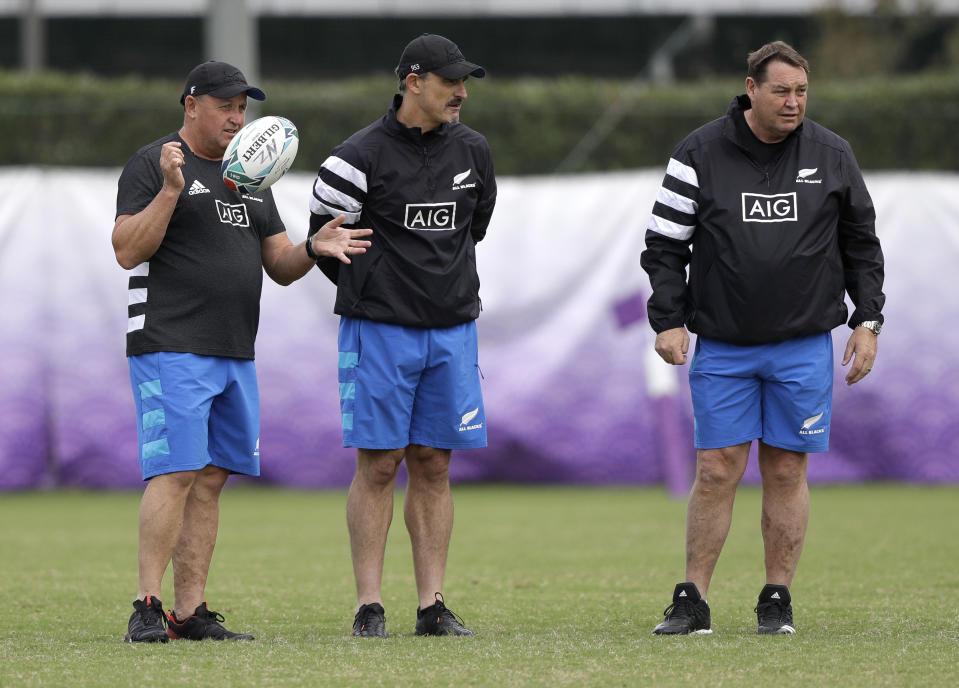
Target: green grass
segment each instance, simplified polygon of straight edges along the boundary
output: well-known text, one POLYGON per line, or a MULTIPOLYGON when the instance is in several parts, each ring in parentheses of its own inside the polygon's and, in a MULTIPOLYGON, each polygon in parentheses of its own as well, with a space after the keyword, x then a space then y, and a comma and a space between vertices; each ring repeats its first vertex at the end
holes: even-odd
MULTIPOLYGON (((813 488, 811 521, 805 551, 792 589, 798 634, 792 637, 757 637, 753 609, 763 579, 758 490, 741 488, 731 533, 709 590, 714 635, 702 637, 653 637, 651 633, 683 572, 684 502, 670 499, 659 489, 526 488, 511 486, 455 487, 456 517, 445 592, 449 605, 480 633, 479 638, 415 638, 412 633, 416 603, 410 552, 398 495, 383 584, 390 640, 350 639, 354 595, 342 492, 306 492, 248 488, 228 489, 222 500, 221 532, 206 596, 212 608, 226 614, 228 627, 255 633, 256 643, 177 643, 133 647, 121 641, 136 589, 136 523, 139 494, 67 492, 0 494, 0 686, 71 686, 213 685, 220 686, 410 686, 414 685, 539 686, 746 686, 766 684, 810 686, 956 686, 959 680, 959 489, 881 485, 813 488)), ((163 599, 173 604, 168 572, 163 599)))

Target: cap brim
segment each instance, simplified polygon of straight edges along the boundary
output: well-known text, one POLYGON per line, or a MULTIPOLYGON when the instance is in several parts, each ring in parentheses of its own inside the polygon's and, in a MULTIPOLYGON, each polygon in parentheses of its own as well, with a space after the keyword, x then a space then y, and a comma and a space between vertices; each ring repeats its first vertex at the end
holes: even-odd
POLYGON ((456 62, 430 71, 444 78, 451 79, 459 79, 468 76, 479 78, 485 77, 485 69, 478 65, 464 60, 460 62, 456 62))
POLYGON ((237 84, 232 84, 209 92, 208 94, 220 98, 231 98, 241 93, 246 93, 249 97, 259 101, 266 101, 266 94, 258 88, 247 85, 237 84))

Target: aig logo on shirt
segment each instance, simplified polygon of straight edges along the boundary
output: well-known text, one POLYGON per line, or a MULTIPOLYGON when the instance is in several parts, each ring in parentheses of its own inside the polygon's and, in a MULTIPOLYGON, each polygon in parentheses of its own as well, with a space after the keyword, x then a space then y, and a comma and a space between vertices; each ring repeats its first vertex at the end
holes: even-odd
POLYGON ((785 222, 798 220, 798 212, 795 192, 771 195, 748 193, 743 192, 742 197, 742 218, 744 222, 785 222))
POLYGON ((220 221, 226 223, 239 227, 250 227, 249 220, 245 204, 229 204, 216 200, 216 206, 220 221))
POLYGON ((436 231, 451 230, 455 228, 456 202, 446 202, 444 203, 422 204, 406 204, 406 209, 404 225, 407 229, 416 230, 436 231))

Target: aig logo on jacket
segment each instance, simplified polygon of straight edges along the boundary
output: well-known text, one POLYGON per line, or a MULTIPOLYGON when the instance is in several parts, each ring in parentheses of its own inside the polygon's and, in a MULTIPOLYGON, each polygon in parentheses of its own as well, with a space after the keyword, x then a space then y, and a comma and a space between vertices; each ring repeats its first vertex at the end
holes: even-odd
POLYGON ((437 231, 451 230, 455 228, 456 202, 446 202, 442 203, 416 204, 406 204, 404 225, 407 229, 414 230, 437 231))
POLYGON ((796 192, 768 195, 743 192, 742 197, 742 216, 743 222, 786 222, 798 220, 798 212, 796 198, 796 192))

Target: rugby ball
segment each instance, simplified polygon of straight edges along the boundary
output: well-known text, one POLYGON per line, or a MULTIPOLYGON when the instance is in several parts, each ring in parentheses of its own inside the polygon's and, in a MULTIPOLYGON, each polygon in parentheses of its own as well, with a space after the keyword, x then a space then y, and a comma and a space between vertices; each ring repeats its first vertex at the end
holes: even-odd
POLYGON ((230 189, 243 193, 252 193, 269 188, 289 170, 296 156, 299 138, 297 129, 290 120, 277 116, 265 116, 246 124, 233 138, 227 148, 221 164, 221 170, 224 182, 230 189))

